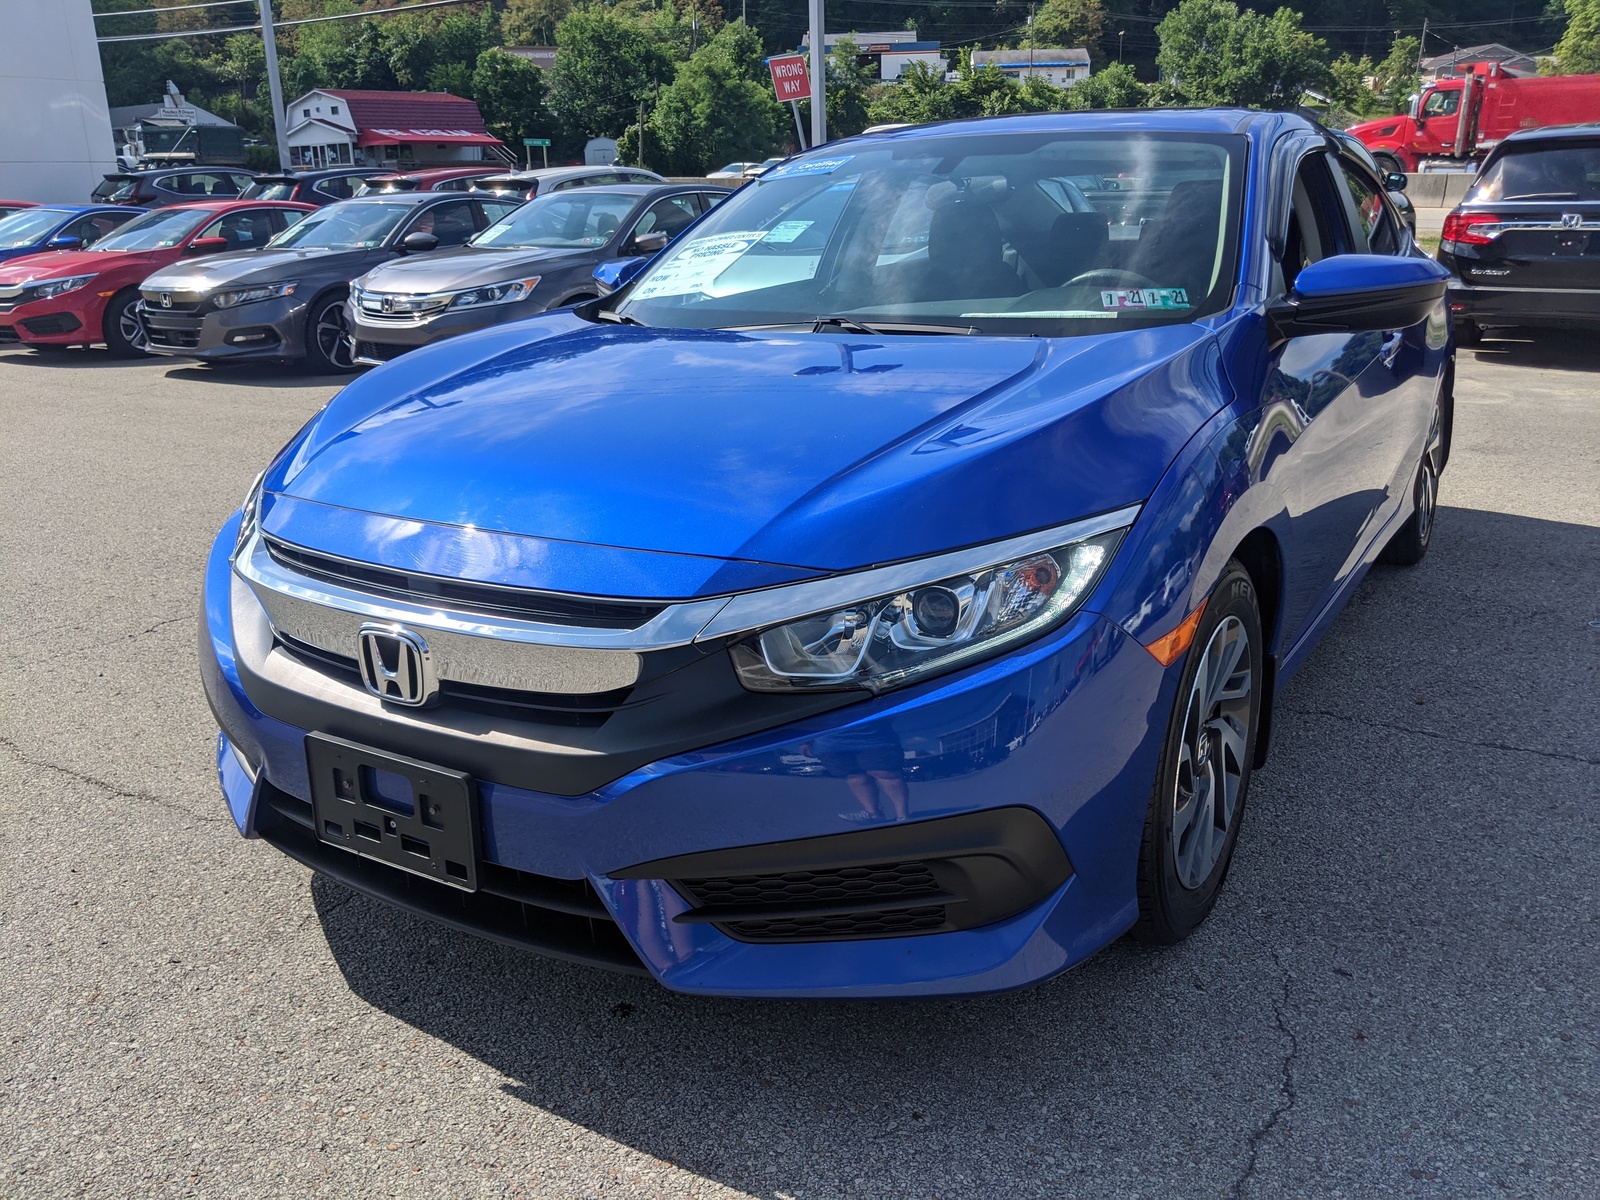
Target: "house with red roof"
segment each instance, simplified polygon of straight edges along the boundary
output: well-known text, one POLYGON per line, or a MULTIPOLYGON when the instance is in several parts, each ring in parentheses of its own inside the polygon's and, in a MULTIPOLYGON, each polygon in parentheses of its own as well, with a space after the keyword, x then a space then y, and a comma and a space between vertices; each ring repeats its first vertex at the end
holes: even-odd
POLYGON ((515 160, 501 155, 504 145, 489 133, 475 102, 445 93, 320 89, 309 92, 286 106, 287 139, 292 167, 309 169, 345 165, 403 168, 515 160))

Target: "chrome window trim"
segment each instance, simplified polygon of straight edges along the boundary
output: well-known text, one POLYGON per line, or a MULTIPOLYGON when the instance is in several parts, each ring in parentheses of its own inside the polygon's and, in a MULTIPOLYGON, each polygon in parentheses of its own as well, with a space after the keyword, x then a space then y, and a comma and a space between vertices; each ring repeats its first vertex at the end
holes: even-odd
POLYGON ((977 571, 1131 525, 1141 509, 1137 504, 1108 513, 982 545, 892 565, 736 595, 710 620, 695 640, 704 641, 753 631, 849 604, 887 595, 977 571))
POLYGON ((398 624, 436 633, 528 645, 642 653, 716 640, 791 621, 838 606, 867 600, 980 570, 1132 525, 1142 506, 1135 504, 1104 514, 934 556, 727 596, 671 603, 649 621, 634 629, 570 626, 455 611, 377 596, 300 575, 278 565, 267 552, 258 529, 235 558, 235 569, 288 635, 318 645, 337 628, 341 636, 351 619, 398 624), (302 638, 288 623, 319 634, 302 638))

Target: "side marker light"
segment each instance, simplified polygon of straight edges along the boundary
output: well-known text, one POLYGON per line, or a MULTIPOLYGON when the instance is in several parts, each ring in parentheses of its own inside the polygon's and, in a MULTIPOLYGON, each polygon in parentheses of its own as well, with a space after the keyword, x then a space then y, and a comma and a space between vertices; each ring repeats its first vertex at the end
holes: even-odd
POLYGON ((1205 600, 1177 627, 1169 633, 1146 645, 1147 651, 1164 667, 1169 667, 1181 657, 1189 647, 1194 638, 1206 605, 1205 600))

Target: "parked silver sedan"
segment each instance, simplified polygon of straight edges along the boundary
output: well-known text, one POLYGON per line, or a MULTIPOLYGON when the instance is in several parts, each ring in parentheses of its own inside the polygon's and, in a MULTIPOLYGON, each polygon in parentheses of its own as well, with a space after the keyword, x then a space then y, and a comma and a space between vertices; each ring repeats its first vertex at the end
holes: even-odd
POLYGON ((579 188, 532 199, 458 248, 428 256, 384 262, 353 283, 345 312, 357 362, 378 363, 451 336, 593 298, 599 293, 592 276, 596 266, 609 259, 653 254, 727 194, 729 189, 704 184, 579 188))

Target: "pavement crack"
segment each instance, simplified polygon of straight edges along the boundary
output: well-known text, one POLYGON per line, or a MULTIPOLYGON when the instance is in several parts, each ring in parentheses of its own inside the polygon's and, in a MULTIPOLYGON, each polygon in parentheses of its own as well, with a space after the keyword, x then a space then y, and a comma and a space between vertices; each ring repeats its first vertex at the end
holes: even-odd
POLYGON ((1238 1199, 1253 1179, 1262 1145, 1297 1103, 1297 1094, 1294 1079, 1294 1065, 1299 1052, 1298 1038, 1287 1019, 1286 1012, 1290 999, 1290 973, 1284 968, 1277 951, 1272 949, 1271 956, 1281 975, 1282 998, 1273 1005, 1276 1027, 1288 1045, 1280 1066, 1279 1100, 1262 1123, 1247 1138, 1247 1158, 1244 1170, 1235 1182, 1230 1195, 1238 1199))
POLYGON ((0 749, 5 751, 22 764, 55 773, 100 790, 117 798, 147 803, 179 814, 190 820, 205 823, 222 823, 226 818, 197 814, 180 805, 150 793, 130 790, 104 780, 49 761, 33 757, 10 739, 0 735, 0 749))
MULTIPOLYGON (((187 614, 161 620, 142 630, 124 633, 111 638, 81 644, 73 647, 70 653, 79 654, 86 651, 136 640, 154 633, 166 626, 193 619, 187 614)), ((37 641, 45 633, 59 631, 63 629, 84 628, 81 623, 71 623, 40 630, 34 630, 26 640, 37 641)), ((63 656, 56 653, 47 653, 33 657, 24 657, 16 660, 18 666, 27 666, 63 656)))
POLYGON ((1410 726, 1395 722, 1378 721, 1324 709, 1315 709, 1284 706, 1281 711, 1286 714, 1332 719, 1429 738, 1453 744, 1528 754, 1559 761, 1574 762, 1586 765, 1600 765, 1600 759, 1482 739, 1466 738, 1419 727, 1410 726))

